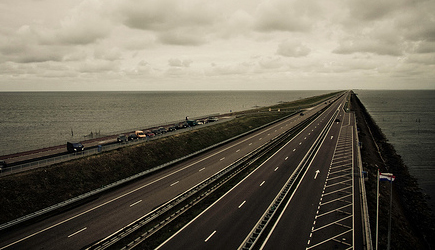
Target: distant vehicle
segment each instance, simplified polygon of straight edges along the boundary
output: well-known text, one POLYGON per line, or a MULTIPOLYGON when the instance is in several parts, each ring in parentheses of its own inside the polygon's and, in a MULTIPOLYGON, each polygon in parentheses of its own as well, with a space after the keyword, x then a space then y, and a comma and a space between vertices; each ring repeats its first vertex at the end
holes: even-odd
POLYGON ((163 127, 159 127, 158 129, 161 134, 167 133, 167 129, 163 127))
POLYGON ((119 136, 118 134, 117 141, 117 142, 121 142, 120 143, 128 141, 128 137, 124 134, 120 134, 119 136))
POLYGON ((188 126, 187 122, 182 122, 176 125, 176 129, 181 129, 189 127, 188 126))
POLYGON ((156 129, 154 129, 150 131, 156 135, 160 135, 161 134, 160 130, 156 129))
POLYGON ((71 153, 83 152, 85 148, 80 142, 67 142, 67 151, 71 153))
POLYGON ((340 122, 340 119, 336 118, 338 119, 335 119, 335 123, 336 121, 337 123, 340 122))
POLYGON ((196 120, 197 125, 203 125, 204 123, 204 121, 202 120, 196 120))
POLYGON ((0 171, 7 167, 7 165, 5 161, 4 160, 0 160, 0 171))
POLYGON ((301 111, 300 116, 304 116, 304 112, 303 114, 301 111))
POLYGON ((219 120, 217 117, 209 117, 208 120, 208 122, 215 122, 219 120))
POLYGON ((139 131, 135 131, 136 136, 140 139, 145 138, 146 138, 146 136, 143 131, 137 130, 139 131))
POLYGON ((168 126, 167 132, 171 132, 176 130, 176 126, 174 125, 169 127, 168 126))
POLYGON ((130 141, 138 139, 137 135, 133 133, 131 133, 130 135, 129 133, 128 140, 130 141))
POLYGON ((196 126, 197 124, 198 123, 194 120, 188 120, 186 121, 189 127, 190 126, 196 126))
POLYGON ((155 135, 153 132, 152 132, 148 130, 147 130, 144 132, 146 136, 151 138, 156 136, 155 135))

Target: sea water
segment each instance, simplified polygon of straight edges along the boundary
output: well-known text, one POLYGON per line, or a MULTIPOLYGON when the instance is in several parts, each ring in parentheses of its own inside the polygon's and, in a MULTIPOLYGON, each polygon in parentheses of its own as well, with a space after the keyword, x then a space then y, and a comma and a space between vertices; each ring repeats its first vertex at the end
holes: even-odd
POLYGON ((217 114, 221 114, 251 109, 260 106, 267 106, 331 92, 332 91, 187 91, 183 92, 18 92, 14 93, 8 92, 0 93, 0 155, 3 155, 51 146, 64 144, 68 141, 80 141, 99 135, 111 135, 183 120, 187 116, 191 118, 217 114))
MULTIPOLYGON (((420 186, 431 198, 429 202, 432 208, 435 209, 435 90, 366 90, 356 90, 359 98, 382 131, 404 161, 412 175, 417 178, 420 186)), ((401 178, 399 175, 395 177, 401 178)))

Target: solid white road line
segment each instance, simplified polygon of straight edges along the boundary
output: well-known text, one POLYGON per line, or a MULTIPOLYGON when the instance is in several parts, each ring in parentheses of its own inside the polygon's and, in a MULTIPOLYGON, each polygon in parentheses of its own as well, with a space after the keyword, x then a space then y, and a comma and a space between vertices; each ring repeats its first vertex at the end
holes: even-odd
POLYGON ((138 201, 134 203, 130 204, 130 207, 134 206, 140 203, 141 202, 143 201, 141 200, 138 201))
POLYGON ((205 240, 206 243, 216 232, 216 230, 212 232, 205 240))
POLYGON ((179 183, 179 181, 177 181, 173 183, 169 186, 173 186, 179 183))
POLYGON ((68 238, 69 238, 87 229, 87 227, 84 228, 68 236, 68 238))
POLYGON ((242 202, 238 207, 240 209, 246 202, 246 200, 242 202))

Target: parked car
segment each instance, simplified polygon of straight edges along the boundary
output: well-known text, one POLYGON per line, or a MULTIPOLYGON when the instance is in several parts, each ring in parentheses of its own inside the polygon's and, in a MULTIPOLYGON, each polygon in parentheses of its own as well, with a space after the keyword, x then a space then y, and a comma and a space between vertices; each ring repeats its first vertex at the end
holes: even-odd
POLYGON ((130 135, 129 133, 128 140, 130 141, 138 139, 137 135, 135 133, 131 133, 130 135))
POLYGON ((155 137, 155 134, 152 132, 148 130, 144 131, 144 132, 146 136, 151 138, 155 137))
POLYGON ((117 141, 117 142, 121 142, 120 143, 128 141, 128 137, 124 134, 120 134, 119 136, 118 134, 117 141))
POLYGON ((338 119, 335 119, 335 123, 336 121, 337 123, 340 122, 340 119, 336 118, 338 119))
POLYGON ((214 122, 220 120, 216 117, 209 117, 208 120, 208 122, 214 122))
POLYGON ((181 129, 189 127, 188 126, 187 122, 183 122, 179 123, 177 126, 176 124, 176 129, 181 129))
POLYGON ((135 131, 136 136, 140 139, 146 138, 146 136, 143 131, 137 130, 139 131, 135 131))
POLYGON ((188 120, 186 121, 189 127, 190 126, 196 126, 197 124, 198 123, 194 120, 188 120))
POLYGON ((67 142, 67 151, 71 153, 75 153, 84 151, 85 147, 79 142, 67 142))
POLYGON ((175 131, 176 130, 176 126, 174 124, 173 126, 169 126, 167 130, 169 132, 175 131))
POLYGON ((161 134, 163 134, 167 132, 167 129, 163 127, 159 127, 158 129, 161 134))
POLYGON ((0 160, 0 171, 7 167, 7 165, 5 161, 4 160, 0 160))

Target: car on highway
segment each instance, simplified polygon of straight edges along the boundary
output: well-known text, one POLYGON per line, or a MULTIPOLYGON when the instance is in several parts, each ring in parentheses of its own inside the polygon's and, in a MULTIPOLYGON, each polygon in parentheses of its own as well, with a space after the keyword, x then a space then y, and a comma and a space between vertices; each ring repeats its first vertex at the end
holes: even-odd
POLYGON ((152 132, 148 130, 144 131, 144 132, 147 137, 151 138, 155 137, 155 133, 152 132))
POLYGON ((7 167, 7 165, 5 161, 4 160, 0 160, 0 171, 7 167))
POLYGON ((121 134, 117 136, 117 142, 121 143, 124 142, 128 141, 128 137, 124 134, 121 134))
POLYGON ((138 131, 135 131, 136 136, 140 139, 146 138, 146 136, 144 132, 140 130, 136 130, 138 131))
POLYGON ((206 120, 209 122, 215 122, 219 120, 217 117, 210 117, 206 120))
POLYGON ((137 140, 138 138, 136 134, 132 133, 130 135, 129 133, 128 140, 128 141, 137 140))
POLYGON ((85 148, 82 144, 83 143, 77 142, 67 142, 67 151, 71 153, 74 153, 83 152, 85 148))
POLYGON ((162 134, 167 133, 167 129, 164 127, 159 127, 158 129, 161 135, 162 134))
POLYGON ((169 126, 167 130, 167 132, 171 132, 176 130, 176 126, 174 125, 170 126, 169 126))
POLYGON ((336 120, 335 118, 335 122, 337 122, 337 123, 341 121, 341 120, 337 118, 336 120))

